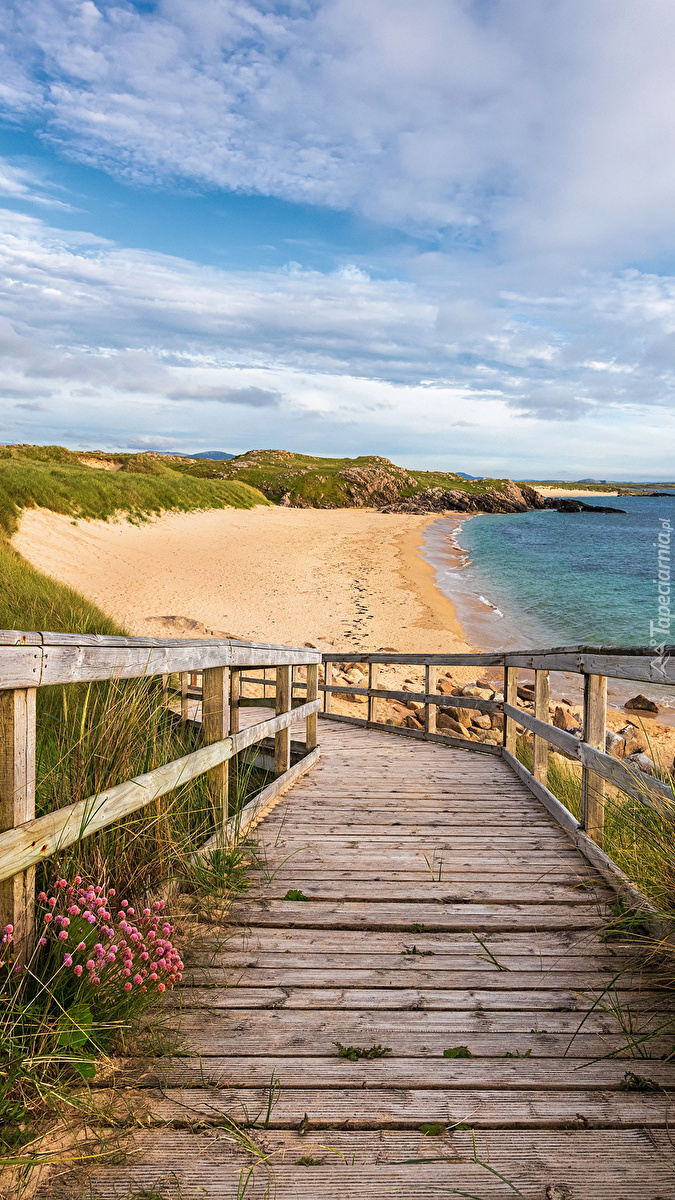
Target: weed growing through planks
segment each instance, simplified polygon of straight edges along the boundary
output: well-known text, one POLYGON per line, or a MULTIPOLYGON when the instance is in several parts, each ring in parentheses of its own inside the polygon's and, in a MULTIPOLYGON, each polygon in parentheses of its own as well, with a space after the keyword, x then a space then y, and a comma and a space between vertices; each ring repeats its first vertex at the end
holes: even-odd
POLYGON ((498 971, 509 971, 510 968, 499 962, 493 953, 489 949, 480 937, 476 933, 472 931, 472 935, 485 952, 487 959, 483 961, 489 961, 498 971))
POLYGON ((411 947, 405 947, 401 952, 402 955, 417 956, 434 956, 435 952, 431 950, 421 950, 416 947, 416 944, 411 947))
POLYGON ((305 895, 301 890, 295 889, 289 889, 283 899, 286 901, 308 901, 310 898, 305 895))
POLYGON ((392 1052, 390 1048, 384 1047, 378 1044, 367 1048, 351 1046, 344 1046, 339 1041, 334 1043, 337 1047, 336 1057, 357 1061, 360 1059, 372 1060, 381 1058, 392 1052))
POLYGON ((523 1059, 530 1058, 533 1052, 531 1047, 527 1050, 522 1052, 519 1049, 514 1052, 506 1052, 505 1057, 515 1059, 523 1059))
POLYGON ((443 1057, 451 1059, 466 1059, 474 1057, 467 1046, 456 1046, 458 1047, 449 1048, 443 1051, 443 1057))
POLYGON ((410 931, 414 933, 422 933, 427 932, 427 928, 424 924, 420 923, 413 923, 410 927, 410 931))
POLYGON ((663 1091, 660 1085, 651 1079, 634 1073, 628 1070, 619 1084, 620 1090, 627 1091, 663 1091))
POLYGON ((295 1165, 306 1166, 324 1165, 326 1160, 322 1158, 318 1159, 310 1155, 306 1155, 297 1160, 295 1165))
POLYGON ((443 857, 441 853, 438 863, 438 867, 436 864, 436 853, 435 851, 430 862, 428 855, 424 855, 425 861, 431 877, 432 882, 441 882, 442 880, 443 857))
POLYGON ((605 942, 616 940, 627 940, 634 941, 636 937, 645 937, 648 933, 644 923, 644 916, 631 907, 623 896, 619 896, 615 904, 609 906, 611 915, 607 920, 604 927, 599 934, 599 940, 605 942))

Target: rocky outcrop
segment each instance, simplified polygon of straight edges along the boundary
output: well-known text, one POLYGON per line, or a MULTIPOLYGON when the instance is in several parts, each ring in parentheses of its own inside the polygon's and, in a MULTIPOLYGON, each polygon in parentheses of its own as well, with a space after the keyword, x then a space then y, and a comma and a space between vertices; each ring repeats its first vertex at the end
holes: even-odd
POLYGON ((381 506, 381 511, 388 512, 422 514, 430 512, 444 512, 451 511, 471 513, 475 512, 494 513, 515 513, 552 507, 553 504, 528 485, 518 485, 508 479, 501 490, 493 489, 474 493, 457 489, 444 489, 437 487, 426 489, 412 496, 381 506))
POLYGON ((494 489, 473 493, 456 489, 429 488, 401 500, 380 506, 382 512, 423 514, 436 512, 491 513, 517 513, 542 509, 554 509, 562 513, 592 512, 621 513, 626 511, 605 506, 587 505, 580 501, 565 498, 545 497, 528 484, 517 484, 507 479, 500 490, 494 489))
POLYGON ((401 492, 417 485, 416 479, 403 469, 398 467, 386 460, 382 460, 382 465, 346 468, 338 473, 338 478, 346 483, 346 491, 352 506, 359 507, 375 507, 379 508, 396 503, 400 498, 401 492))

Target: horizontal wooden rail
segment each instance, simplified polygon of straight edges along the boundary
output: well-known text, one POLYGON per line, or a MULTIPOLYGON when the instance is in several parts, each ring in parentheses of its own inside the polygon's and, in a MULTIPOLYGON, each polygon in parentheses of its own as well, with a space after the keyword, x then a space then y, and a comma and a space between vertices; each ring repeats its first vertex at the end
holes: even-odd
POLYGON ((658 806, 661 813, 675 822, 675 797, 670 786, 636 768, 628 768, 619 760, 589 745, 574 735, 540 720, 520 709, 505 703, 504 713, 532 732, 576 759, 615 786, 652 808, 657 807, 648 797, 660 797, 670 805, 658 806))
POLYGON ((126 679, 185 672, 220 667, 303 665, 321 661, 320 652, 302 648, 286 647, 221 639, 165 639, 82 636, 41 633, 37 634, 3 631, 0 637, 0 689, 15 689, 76 682, 100 681, 112 678, 126 679))
POLYGON ((288 727, 293 723, 317 711, 320 704, 318 700, 254 725, 145 774, 106 790, 85 800, 47 814, 0 834, 0 881, 8 879, 83 838, 140 809, 160 797, 228 760, 241 750, 288 727))
POLYGON ((361 663, 415 665, 476 666, 502 666, 504 659, 503 653, 446 654, 429 654, 363 653, 344 653, 333 652, 323 654, 323 662, 361 663))
POLYGON ((453 707, 477 710, 485 713, 489 713, 503 710, 501 701, 487 700, 471 697, 445 695, 440 693, 419 693, 404 691, 397 691, 379 688, 370 688, 354 686, 324 685, 319 684, 319 690, 325 692, 360 695, 380 699, 394 699, 403 702, 412 702, 440 707, 453 707))

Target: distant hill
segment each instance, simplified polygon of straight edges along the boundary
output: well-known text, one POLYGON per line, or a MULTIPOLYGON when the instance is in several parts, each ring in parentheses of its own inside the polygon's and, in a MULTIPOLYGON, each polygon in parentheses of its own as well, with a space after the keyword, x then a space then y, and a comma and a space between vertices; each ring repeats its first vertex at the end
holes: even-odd
POLYGON ((226 461, 201 458, 200 462, 172 459, 172 468, 182 473, 207 478, 246 482, 277 504, 294 507, 336 508, 341 507, 380 507, 398 503, 429 489, 453 490, 464 493, 484 492, 487 488, 497 492, 506 491, 508 481, 478 479, 459 473, 402 468, 384 457, 375 455, 352 458, 327 458, 294 453, 286 450, 255 449, 226 461))
POLYGON ((230 460, 236 457, 235 455, 221 451, 205 451, 187 454, 184 456, 195 459, 204 459, 220 461, 230 460))

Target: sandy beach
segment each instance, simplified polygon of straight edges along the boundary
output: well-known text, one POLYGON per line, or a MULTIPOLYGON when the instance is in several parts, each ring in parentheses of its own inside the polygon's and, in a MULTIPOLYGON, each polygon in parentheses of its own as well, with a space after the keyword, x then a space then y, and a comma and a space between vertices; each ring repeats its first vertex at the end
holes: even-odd
POLYGON ((469 651, 453 606, 435 586, 433 570, 418 552, 429 517, 354 509, 319 510, 260 506, 247 511, 232 509, 190 513, 169 513, 139 526, 127 522, 79 521, 41 509, 26 509, 12 544, 32 565, 82 593, 135 635, 203 636, 205 631, 252 640, 301 645, 306 642, 345 650, 389 648, 401 652, 469 651))
POLYGON ((618 495, 618 490, 601 490, 579 489, 556 487, 537 486, 537 490, 542 496, 555 498, 562 497, 575 497, 593 499, 593 497, 614 496, 618 495))

